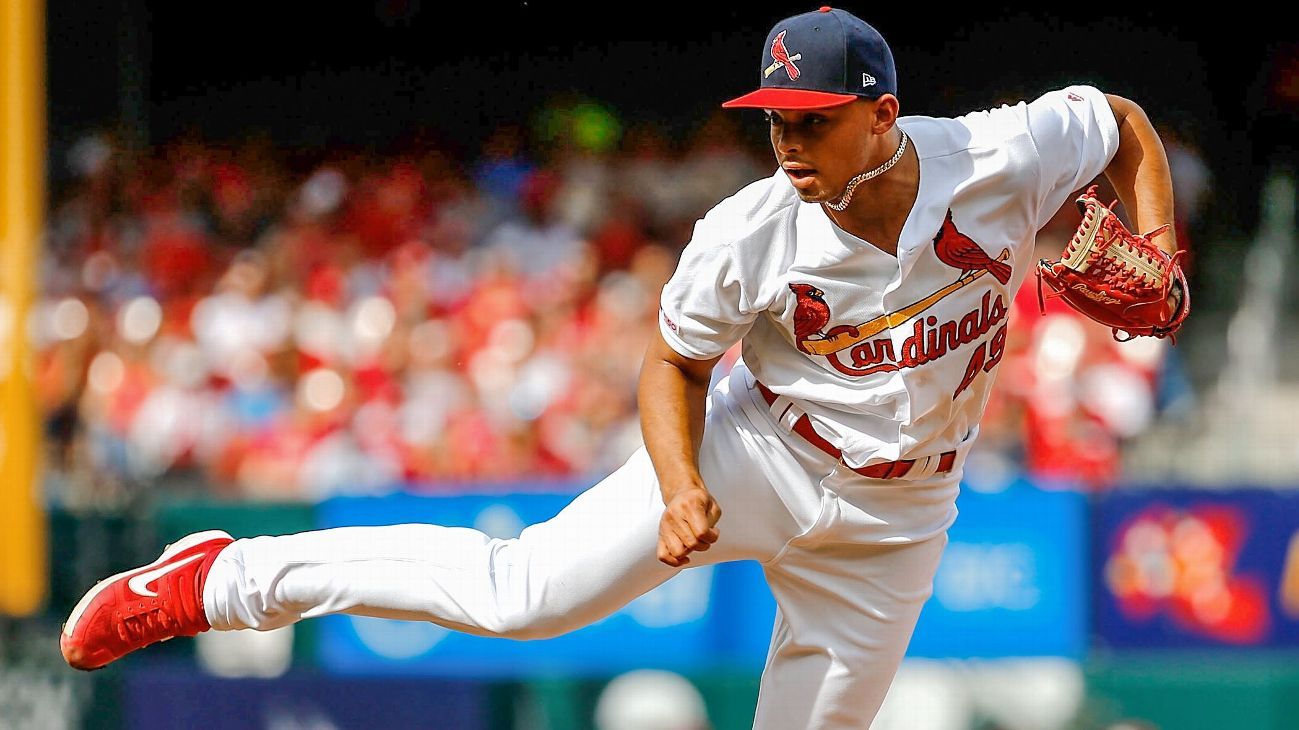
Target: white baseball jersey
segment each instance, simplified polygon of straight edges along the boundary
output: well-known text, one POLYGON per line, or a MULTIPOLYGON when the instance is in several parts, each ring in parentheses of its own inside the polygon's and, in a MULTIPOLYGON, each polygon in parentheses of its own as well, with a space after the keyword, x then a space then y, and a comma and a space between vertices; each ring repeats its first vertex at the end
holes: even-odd
POLYGON ((915 116, 901 117, 897 123, 910 136, 920 162, 919 190, 893 256, 834 225, 820 204, 801 201, 783 171, 752 184, 717 205, 697 225, 675 273, 662 291, 660 329, 667 342, 682 355, 702 360, 718 355, 742 338, 742 361, 757 379, 807 413, 816 431, 842 452, 850 468, 956 450, 962 458, 975 437, 1003 349, 1012 296, 1032 268, 1035 234, 1069 197, 1103 171, 1118 147, 1117 123, 1103 93, 1089 86, 1071 86, 1023 103, 949 119, 915 116))

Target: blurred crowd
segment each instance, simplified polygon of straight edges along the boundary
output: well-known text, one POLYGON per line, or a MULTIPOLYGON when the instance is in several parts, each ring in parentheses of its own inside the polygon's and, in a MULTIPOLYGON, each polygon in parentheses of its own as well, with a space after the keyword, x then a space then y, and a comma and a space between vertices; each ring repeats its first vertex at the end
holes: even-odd
MULTIPOLYGON (((468 482, 591 482, 615 468, 640 444, 634 389, 643 348, 654 330, 658 294, 698 218, 720 199, 774 170, 768 150, 743 137, 747 118, 718 114, 681 136, 646 124, 626 128, 611 110, 586 102, 553 108, 535 126, 501 126, 469 154, 427 141, 381 152, 366 149, 280 150, 255 136, 234 147, 190 138, 132 151, 108 134, 88 134, 67 152, 69 179, 53 192, 32 334, 37 344, 36 380, 46 425, 47 471, 65 499, 84 502, 181 475, 219 495, 310 501, 341 493, 451 489, 468 482)), ((970 474, 991 479, 1018 471, 1071 484, 1102 487, 1119 476, 1122 444, 1178 401, 1166 342, 1148 339, 1117 345, 1108 332, 1050 301, 1041 317, 1031 276, 1016 302, 1001 375, 970 474)), ((1058 251, 1078 220, 1070 203, 1043 233, 1039 245, 1058 251)))

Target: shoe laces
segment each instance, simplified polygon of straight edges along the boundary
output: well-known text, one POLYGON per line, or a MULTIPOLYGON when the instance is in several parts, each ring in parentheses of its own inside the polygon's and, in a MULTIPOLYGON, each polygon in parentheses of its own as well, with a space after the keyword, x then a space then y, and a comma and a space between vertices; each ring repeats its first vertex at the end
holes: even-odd
POLYGON ((173 635, 179 626, 179 622, 160 605, 124 617, 118 624, 119 634, 122 639, 133 643, 144 642, 151 643, 173 635))

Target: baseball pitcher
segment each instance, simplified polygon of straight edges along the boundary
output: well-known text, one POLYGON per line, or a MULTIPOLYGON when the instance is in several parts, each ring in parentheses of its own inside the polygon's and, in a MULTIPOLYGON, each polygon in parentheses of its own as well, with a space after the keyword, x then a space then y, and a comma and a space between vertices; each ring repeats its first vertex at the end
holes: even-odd
POLYGON ((168 547, 155 562, 101 581, 72 609, 61 634, 62 654, 73 668, 95 669, 159 640, 208 630, 267 629, 333 613, 425 621, 479 635, 532 640, 587 626, 689 567, 750 558, 760 562, 779 606, 753 726, 763 730, 867 728, 904 654, 953 524, 961 475, 1004 352, 1010 302, 1031 272, 1044 289, 1132 337, 1174 335, 1189 309, 1189 294, 1175 256, 1171 179, 1162 143, 1139 105, 1085 85, 1068 86, 1027 101, 950 118, 900 115, 900 96, 891 48, 873 27, 846 11, 826 7, 776 22, 761 47, 757 89, 722 106, 765 110, 776 170, 716 205, 700 221, 661 297, 658 335, 647 348, 638 388, 644 448, 552 519, 505 541, 468 529, 423 524, 347 528, 236 540, 220 530, 194 534, 168 547), (1063 204, 1104 174, 1140 235, 1132 234, 1093 193, 1080 196, 1087 219, 1060 262, 1031 261, 1036 233, 1063 204), (743 341, 741 361, 710 390, 712 368, 733 344, 743 341))

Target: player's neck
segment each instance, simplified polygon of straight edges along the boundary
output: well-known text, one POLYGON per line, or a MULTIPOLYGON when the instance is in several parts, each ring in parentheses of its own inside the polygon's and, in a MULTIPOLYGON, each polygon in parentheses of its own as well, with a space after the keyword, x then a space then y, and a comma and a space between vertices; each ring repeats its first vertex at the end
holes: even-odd
POLYGON ((870 243, 885 252, 895 256, 902 230, 917 199, 919 180, 919 160, 913 149, 908 148, 897 165, 886 174, 862 184, 857 189, 851 202, 844 211, 836 211, 825 205, 820 206, 839 228, 870 243))

